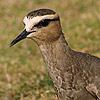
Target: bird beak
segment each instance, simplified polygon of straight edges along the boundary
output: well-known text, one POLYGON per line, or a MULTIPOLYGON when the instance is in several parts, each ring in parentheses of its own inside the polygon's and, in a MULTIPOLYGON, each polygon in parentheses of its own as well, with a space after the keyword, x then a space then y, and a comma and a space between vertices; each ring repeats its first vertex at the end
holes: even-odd
POLYGON ((32 32, 27 32, 25 28, 24 31, 17 37, 11 42, 10 47, 12 46, 23 39, 26 39, 24 38, 28 37, 26 36, 32 32))

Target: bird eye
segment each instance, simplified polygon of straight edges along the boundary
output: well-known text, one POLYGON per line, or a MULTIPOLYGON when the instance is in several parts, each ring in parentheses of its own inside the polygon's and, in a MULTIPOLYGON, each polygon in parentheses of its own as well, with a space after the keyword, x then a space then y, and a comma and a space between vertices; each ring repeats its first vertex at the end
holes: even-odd
POLYGON ((49 21, 45 19, 46 20, 42 20, 41 23, 41 25, 45 27, 46 26, 49 24, 49 21))
POLYGON ((33 26, 35 27, 39 27, 37 28, 46 27, 48 25, 50 21, 46 19, 41 21, 37 24, 33 26))

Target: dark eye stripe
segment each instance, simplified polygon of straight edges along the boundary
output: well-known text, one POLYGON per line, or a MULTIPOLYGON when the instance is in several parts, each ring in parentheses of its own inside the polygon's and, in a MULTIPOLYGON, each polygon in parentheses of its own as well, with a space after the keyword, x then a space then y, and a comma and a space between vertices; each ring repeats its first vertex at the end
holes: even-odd
POLYGON ((50 22, 50 21, 46 19, 41 21, 37 24, 33 26, 35 27, 39 27, 37 28, 46 27, 50 22))
POLYGON ((39 28, 47 26, 50 22, 59 20, 59 18, 54 18, 56 19, 46 19, 42 20, 31 28, 33 29, 34 27, 38 27, 39 28))

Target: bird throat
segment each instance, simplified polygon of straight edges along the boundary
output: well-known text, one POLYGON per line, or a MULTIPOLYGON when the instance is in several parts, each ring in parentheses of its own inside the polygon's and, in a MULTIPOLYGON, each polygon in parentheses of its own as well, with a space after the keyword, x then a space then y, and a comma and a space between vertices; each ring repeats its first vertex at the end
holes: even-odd
MULTIPOLYGON (((65 91, 66 93, 66 89, 63 88, 64 85, 66 85, 66 88, 69 88, 70 87, 68 83, 67 82, 65 83, 65 78, 63 77, 68 77, 63 75, 66 74, 66 70, 68 70, 71 68, 66 67, 67 65, 70 66, 68 65, 72 63, 69 61, 72 61, 71 51, 72 51, 68 45, 63 35, 61 35, 57 41, 51 44, 47 44, 41 45, 39 47, 41 51, 43 57, 46 65, 47 67, 47 68, 50 78, 52 81, 54 85, 55 90, 57 95, 59 96, 61 95, 61 99, 62 98, 64 93, 62 92, 65 91), (61 92, 62 93, 60 95, 59 92, 57 91, 61 91, 58 89, 62 89, 61 92)), ((69 79, 71 74, 70 73, 69 71, 70 76, 69 74, 68 79, 68 80, 72 80, 70 79, 69 79)), ((61 100, 66 100, 64 99, 63 99, 61 100)))

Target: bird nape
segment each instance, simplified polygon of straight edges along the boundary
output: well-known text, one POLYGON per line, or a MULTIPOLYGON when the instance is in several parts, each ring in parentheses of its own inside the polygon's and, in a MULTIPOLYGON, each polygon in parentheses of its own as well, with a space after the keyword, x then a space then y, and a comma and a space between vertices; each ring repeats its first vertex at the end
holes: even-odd
POLYGON ((25 25, 25 28, 23 32, 15 39, 14 39, 10 45, 11 46, 12 46, 18 42, 23 39, 28 38, 32 39, 33 41, 37 43, 42 54, 44 60, 47 67, 50 78, 54 85, 55 91, 59 100, 100 100, 100 58, 94 56, 89 54, 75 51, 70 48, 65 38, 61 27, 59 15, 54 11, 49 9, 40 9, 33 11, 26 15, 23 21, 25 25))

